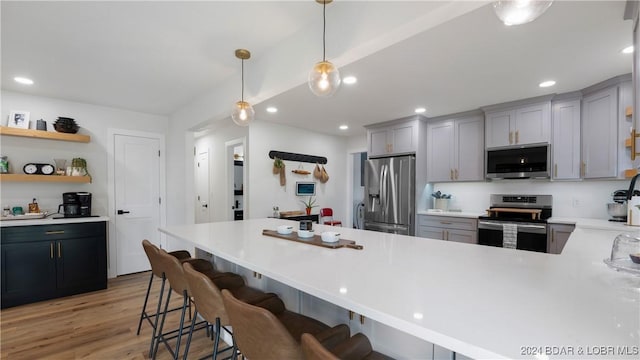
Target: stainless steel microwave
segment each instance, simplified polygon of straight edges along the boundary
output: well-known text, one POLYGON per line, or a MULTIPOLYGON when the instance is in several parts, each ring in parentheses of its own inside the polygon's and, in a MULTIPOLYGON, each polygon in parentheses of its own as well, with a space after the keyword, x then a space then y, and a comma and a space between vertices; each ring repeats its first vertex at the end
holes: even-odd
POLYGON ((541 178, 550 178, 550 160, 549 145, 538 145, 513 148, 507 148, 491 150, 487 150, 486 175, 486 179, 518 179, 541 178))

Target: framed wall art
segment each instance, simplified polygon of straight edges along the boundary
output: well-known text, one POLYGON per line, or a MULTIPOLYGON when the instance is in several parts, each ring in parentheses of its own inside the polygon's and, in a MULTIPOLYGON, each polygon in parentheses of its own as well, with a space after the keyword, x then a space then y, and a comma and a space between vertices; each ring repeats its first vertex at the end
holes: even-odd
POLYGON ((8 121, 8 127, 27 129, 29 128, 29 117, 30 113, 26 111, 11 111, 8 121))

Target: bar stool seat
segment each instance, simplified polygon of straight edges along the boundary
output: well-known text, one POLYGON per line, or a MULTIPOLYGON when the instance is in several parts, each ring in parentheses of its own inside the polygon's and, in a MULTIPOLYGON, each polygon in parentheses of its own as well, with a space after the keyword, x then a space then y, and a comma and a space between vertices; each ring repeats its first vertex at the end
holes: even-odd
POLYGON ((349 339, 338 344, 330 351, 321 344, 312 334, 302 334, 301 342, 302 350, 305 360, 392 360, 392 358, 373 350, 370 342, 364 334, 358 333, 349 339))
MULTIPOLYGON (((225 331, 233 337, 232 332, 227 328, 230 324, 227 313, 224 306, 220 289, 205 274, 195 271, 193 267, 188 263, 183 263, 184 272, 196 309, 190 327, 189 334, 185 348, 184 359, 186 360, 195 326, 197 315, 202 316, 208 323, 213 325, 215 334, 213 350, 213 359, 217 358, 218 354, 222 353, 231 349, 233 354, 237 353, 235 342, 229 347, 223 349, 219 349, 219 345, 222 331, 225 331)), ((248 303, 259 303, 264 302, 268 304, 268 299, 277 297, 277 295, 272 293, 265 293, 259 290, 247 286, 239 287, 230 290, 237 298, 248 303)))
POLYGON ((339 325, 332 328, 312 318, 286 310, 281 299, 277 298, 269 299, 255 305, 247 304, 237 299, 227 290, 222 290, 222 298, 234 332, 234 337, 242 354, 248 358, 265 360, 274 359, 302 359, 302 350, 299 342, 302 333, 310 332, 330 348, 336 344, 349 338, 349 328, 345 325, 339 325))

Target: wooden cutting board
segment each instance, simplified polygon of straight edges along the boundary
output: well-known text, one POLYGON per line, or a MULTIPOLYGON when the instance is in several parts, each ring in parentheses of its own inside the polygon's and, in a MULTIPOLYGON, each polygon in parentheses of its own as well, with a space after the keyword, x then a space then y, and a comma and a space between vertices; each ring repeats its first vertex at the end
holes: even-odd
POLYGON ((280 234, 277 231, 273 230, 264 229, 262 233, 263 235, 275 237, 281 239, 302 243, 323 247, 332 249, 343 248, 343 247, 350 248, 358 250, 363 250, 363 245, 357 245, 355 241, 349 240, 339 239, 339 242, 329 243, 323 242, 320 235, 314 235, 313 237, 305 238, 300 238, 295 230, 290 234, 286 235, 280 234))
POLYGON ((531 214, 531 218, 535 220, 536 219, 540 220, 540 215, 542 211, 543 210, 537 209, 526 209, 506 208, 490 208, 492 209, 487 209, 488 215, 491 216, 495 213, 496 215, 501 212, 512 213, 520 213, 531 214))

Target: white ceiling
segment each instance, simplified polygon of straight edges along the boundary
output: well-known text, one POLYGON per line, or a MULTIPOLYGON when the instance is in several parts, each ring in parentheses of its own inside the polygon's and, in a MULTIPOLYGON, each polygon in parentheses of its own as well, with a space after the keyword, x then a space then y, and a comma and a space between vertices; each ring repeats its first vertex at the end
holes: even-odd
MULTIPOLYGON (((507 27, 500 23, 489 6, 483 6, 433 28, 400 41, 392 37, 393 29, 439 14, 448 2, 339 2, 327 7, 328 59, 337 48, 342 75, 352 74, 358 77, 357 85, 343 87, 330 99, 315 98, 306 87, 304 75, 294 72, 285 82, 291 90, 275 91, 255 84, 268 75, 254 73, 262 67, 247 63, 247 75, 252 77, 247 90, 253 99, 264 100, 255 105, 257 120, 282 123, 331 134, 350 135, 362 133, 364 125, 412 115, 414 107, 425 106, 429 117, 475 109, 481 106, 552 93, 573 91, 631 70, 631 56, 620 54, 620 50, 631 43, 631 21, 623 21, 624 1, 558 1, 539 19, 526 25, 507 27), (348 56, 343 47, 357 39, 363 47, 386 36, 386 47, 366 57, 348 56), (541 90, 536 84, 545 79, 556 79, 557 86, 541 90), (265 107, 278 106, 278 114, 266 114, 265 107), (336 128, 343 122, 351 127, 345 133, 336 128)), ((282 49, 302 35, 318 33, 310 47, 319 51, 311 57, 321 58, 321 9, 314 1, 294 2, 7 2, 1 3, 2 89, 159 114, 171 114, 217 86, 239 94, 239 61, 233 57, 234 48, 248 47, 256 58, 282 49), (31 77, 37 82, 29 88, 14 83, 12 78, 19 75, 31 77), (243 14, 242 22, 235 14, 243 14)), ((290 49, 287 56, 295 62, 297 49, 290 49)))

